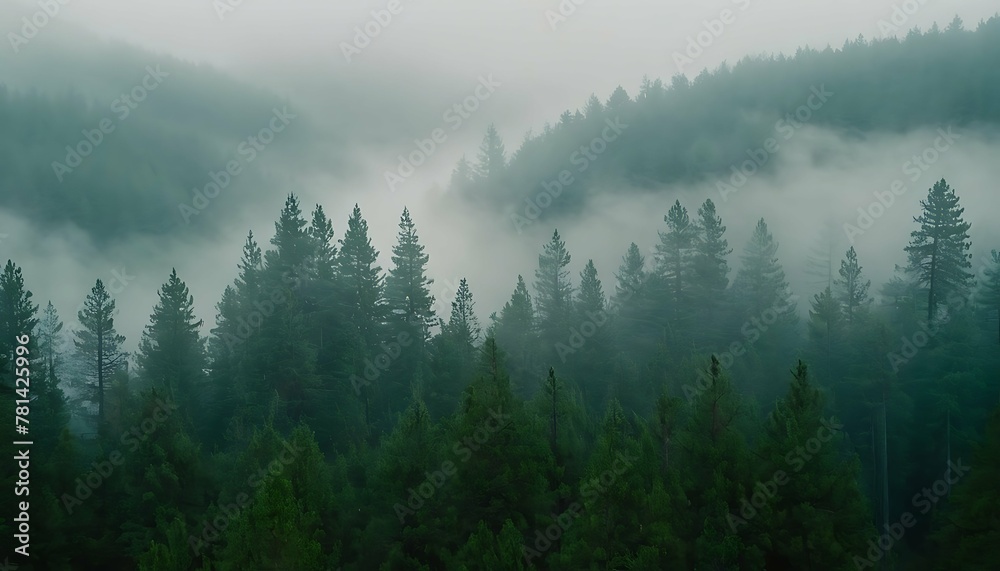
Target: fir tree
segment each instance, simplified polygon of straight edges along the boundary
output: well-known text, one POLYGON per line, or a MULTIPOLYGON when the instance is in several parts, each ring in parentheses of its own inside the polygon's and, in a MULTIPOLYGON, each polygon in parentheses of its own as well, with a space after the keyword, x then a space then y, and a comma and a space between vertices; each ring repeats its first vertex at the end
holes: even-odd
POLYGON ((871 304, 871 299, 868 293, 871 284, 871 280, 864 280, 855 249, 851 247, 846 253, 846 258, 842 260, 839 272, 840 278, 833 282, 837 288, 837 297, 845 311, 848 324, 853 324, 858 313, 866 309, 871 304))
POLYGON ((569 279, 569 272, 566 268, 572 259, 564 243, 556 229, 551 240, 544 247, 538 259, 538 268, 535 273, 536 307, 542 342, 549 347, 554 347, 556 343, 563 340, 572 320, 572 298, 574 289, 569 279))
POLYGON ((206 364, 204 342, 199 332, 203 322, 194 315, 194 301, 186 285, 173 268, 168 280, 158 291, 159 298, 140 341, 138 363, 145 376, 160 391, 182 406, 182 416, 190 423, 202 417, 201 406, 205 396, 203 374, 206 364))
POLYGON ((492 123, 488 128, 480 147, 478 162, 475 169, 476 174, 480 180, 492 182, 496 180, 506 169, 506 154, 503 142, 494 125, 492 123))
POLYGON ((696 286, 701 293, 702 302, 715 300, 716 305, 722 297, 729 283, 729 268, 727 258, 732 251, 724 237, 726 229, 716 211, 716 207, 710 198, 699 209, 696 225, 697 237, 694 243, 694 273, 696 286))
POLYGON ((667 227, 667 232, 659 232, 660 241, 656 248, 657 273, 663 289, 664 303, 676 323, 684 317, 689 309, 694 278, 695 247, 697 236, 697 227, 691 221, 686 209, 676 200, 675 203, 664 217, 667 227))
MULTIPOLYGON (((15 363, 15 347, 19 345, 17 338, 27 335, 29 339, 28 347, 29 354, 33 355, 37 346, 36 341, 32 338, 38 323, 37 315, 38 305, 32 302, 33 293, 26 289, 21 269, 8 259, 0 278, 0 354, 7 358, 8 367, 14 367, 15 363)), ((13 369, 9 368, 10 378, 14 378, 13 369)))
POLYGON ((433 308, 434 300, 428 289, 434 281, 426 276, 426 265, 429 259, 418 237, 408 209, 404 208, 399 225, 398 241, 393 250, 392 260, 393 266, 385 280, 385 292, 388 309, 396 326, 409 328, 415 338, 422 340, 429 335, 428 331, 435 320, 433 308))
POLYGON ((794 315, 794 307, 782 267, 776 255, 779 246, 768 229, 764 220, 760 218, 742 257, 742 265, 733 284, 734 289, 746 312, 749 317, 760 317, 765 310, 773 310, 789 319, 794 315))
POLYGON ((971 225, 963 220, 964 208, 959 207, 959 198, 945 180, 941 179, 930 190, 927 199, 920 202, 923 212, 913 220, 921 227, 912 232, 910 244, 905 248, 909 261, 908 269, 915 277, 917 284, 927 289, 927 320, 932 321, 936 314, 939 304, 951 295, 967 296, 974 276, 971 271, 971 244, 968 233, 971 225))
POLYGON ((51 377, 55 377, 57 366, 60 362, 59 353, 62 342, 61 334, 64 325, 51 301, 49 301, 38 325, 38 346, 42 356, 48 373, 51 377))
POLYGON ((114 317, 116 313, 116 304, 99 278, 84 302, 84 307, 78 314, 78 319, 83 328, 75 333, 75 346, 86 367, 86 373, 93 383, 91 387, 96 391, 96 399, 98 403, 98 426, 102 428, 105 420, 105 390, 113 375, 124 366, 127 354, 120 349, 126 338, 116 332, 114 325, 114 317))

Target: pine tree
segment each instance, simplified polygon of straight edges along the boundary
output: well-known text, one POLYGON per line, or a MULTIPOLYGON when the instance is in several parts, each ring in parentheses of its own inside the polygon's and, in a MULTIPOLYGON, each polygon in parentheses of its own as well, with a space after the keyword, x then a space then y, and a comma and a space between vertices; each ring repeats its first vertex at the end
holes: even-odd
POLYGON ((593 93, 586 102, 583 113, 587 119, 599 119, 603 114, 604 108, 599 98, 593 93))
POLYGON ((37 315, 38 305, 31 301, 33 296, 32 292, 26 289, 21 269, 8 259, 0 278, 0 354, 5 357, 9 367, 7 371, 10 378, 14 378, 13 369, 15 362, 15 347, 19 344, 17 338, 25 335, 29 337, 28 349, 31 356, 36 352, 37 344, 32 337, 38 322, 37 315))
POLYGON ((697 237, 697 227, 691 221, 686 209, 677 200, 664 217, 667 226, 667 232, 659 232, 660 241, 656 248, 657 273, 664 295, 663 303, 676 323, 688 315, 692 293, 694 277, 695 248, 697 237))
POLYGON ((519 395, 526 398, 530 393, 528 378, 533 370, 537 351, 537 335, 534 311, 531 297, 523 277, 519 275, 516 287, 509 300, 504 306, 494 322, 494 335, 499 346, 507 353, 512 379, 519 395))
POLYGON ((194 315, 194 300, 186 285, 172 268, 168 281, 158 290, 158 301, 142 336, 139 347, 138 363, 145 377, 160 391, 182 407, 182 417, 187 419, 189 428, 193 428, 193 421, 202 418, 201 404, 205 398, 204 373, 206 362, 204 343, 199 331, 204 322, 194 315))
MULTIPOLYGON (((582 391, 589 409, 598 413, 604 405, 608 390, 610 374, 610 358, 612 351, 607 325, 610 318, 607 312, 607 304, 600 279, 592 260, 588 260, 587 264, 580 275, 580 288, 576 299, 577 329, 589 331, 585 345, 574 351, 573 375, 582 391)), ((557 347, 557 352, 562 356, 566 355, 571 348, 561 342, 557 347)))
MULTIPOLYGON (((758 454, 763 460, 758 475, 765 486, 755 488, 754 493, 768 497, 767 503, 750 525, 763 530, 771 539, 765 556, 768 569, 847 569, 853 567, 855 556, 864 552, 866 541, 872 535, 871 516, 863 493, 858 485, 860 465, 857 455, 844 455, 840 424, 834 418, 824 419, 824 403, 820 390, 810 383, 806 366, 800 361, 794 371, 788 394, 779 401, 767 420, 758 454)), ((746 517, 755 504, 743 504, 741 516, 746 517)))
POLYGON ((732 251, 724 237, 726 229, 716 211, 716 207, 710 198, 699 209, 696 225, 697 237, 694 243, 694 266, 695 284, 701 294, 702 302, 714 300, 718 304, 729 284, 729 268, 727 258, 732 251))
POLYGON ((321 545, 313 538, 317 522, 316 514, 304 512, 293 492, 291 483, 285 476, 279 475, 265 480, 254 497, 253 502, 226 528, 226 546, 221 555, 221 564, 219 568, 225 571, 240 571, 248 569, 294 569, 302 571, 318 571, 323 570, 321 545))
POLYGON ((620 112, 627 108, 627 107, 632 101, 625 90, 619 85, 612 93, 605 106, 609 112, 620 112))
POLYGON ((587 314, 589 312, 603 312, 605 309, 606 302, 602 286, 592 259, 587 261, 587 263, 580 275, 581 279, 580 286, 577 297, 577 307, 581 317, 590 318, 587 314))
POLYGON ((450 318, 444 328, 447 335, 457 342, 470 357, 472 355, 481 333, 481 328, 474 312, 474 304, 473 297, 466 278, 461 278, 453 303, 450 318))
POLYGON ((927 318, 929 322, 933 320, 941 302, 951 295, 967 296, 974 276, 971 271, 971 244, 968 233, 971 225, 963 220, 964 208, 959 207, 959 198, 945 180, 941 179, 930 189, 927 200, 920 201, 923 210, 920 216, 913 218, 921 227, 912 232, 910 244, 905 248, 909 261, 908 269, 915 277, 918 284, 927 288, 927 318))
POLYGON ((795 307, 790 294, 783 269, 776 256, 779 245, 773 238, 764 220, 760 218, 742 257, 742 265, 734 282, 733 287, 748 317, 759 317, 767 310, 773 310, 789 319, 794 315, 795 307))
POLYGON ((344 237, 340 242, 340 251, 338 259, 338 271, 343 285, 345 313, 366 350, 373 350, 378 344, 385 319, 384 280, 381 267, 377 265, 378 251, 372 246, 368 231, 368 225, 362 216, 360 207, 356 204, 350 217, 344 237))
POLYGON ((78 314, 78 321, 84 328, 75 332, 75 348, 85 364, 87 375, 94 382, 90 387, 96 390, 96 399, 98 403, 98 428, 103 427, 105 419, 105 390, 114 374, 124 366, 127 354, 120 349, 126 338, 117 333, 114 326, 114 317, 116 313, 116 304, 99 278, 84 302, 84 307, 78 314))
POLYGON ((846 258, 842 260, 839 272, 840 278, 834 281, 837 291, 837 298, 845 310, 848 324, 853 324, 856 317, 869 306, 872 301, 868 293, 872 281, 863 279, 862 268, 859 264, 855 248, 851 247, 846 253, 846 258))
POLYGON ((314 277, 322 283, 331 282, 336 271, 337 248, 334 239, 334 230, 332 222, 326 215, 321 205, 316 205, 308 230, 309 235, 313 241, 312 248, 315 258, 312 264, 315 273, 314 277))
POLYGON ((496 180, 506 169, 506 154, 503 142, 493 124, 491 124, 488 128, 480 147, 478 162, 475 169, 476 174, 481 180, 492 182, 496 180))
POLYGON ((273 283, 278 283, 278 277, 285 283, 292 283, 299 278, 304 278, 312 274, 310 265, 314 262, 314 254, 317 243, 311 235, 295 194, 289 194, 275 226, 275 233, 270 242, 276 248, 266 253, 264 262, 273 283))
POLYGON ((647 282, 647 274, 645 268, 645 259, 641 254, 637 245, 633 242, 629 247, 615 276, 617 280, 615 290, 615 298, 617 303, 621 303, 625 300, 639 296, 647 282))
POLYGON ((424 251, 424 246, 420 243, 408 209, 404 208, 399 225, 398 241, 393 250, 392 260, 393 266, 385 280, 385 292, 388 308, 392 316, 392 321, 397 328, 405 328, 411 331, 415 339, 424 340, 429 336, 429 328, 433 325, 435 318, 433 309, 434 299, 428 288, 435 281, 426 276, 426 267, 429 257, 424 251))
POLYGON ((678 461, 687 467, 683 474, 683 488, 691 504, 692 520, 698 524, 686 532, 686 538, 693 547, 693 568, 740 569, 763 568, 758 562, 762 555, 756 547, 751 548, 746 528, 739 525, 732 515, 737 513, 749 487, 750 469, 747 446, 741 425, 745 414, 745 409, 740 397, 723 371, 717 358, 712 356, 705 387, 687 395, 691 405, 689 421, 678 437, 682 459, 678 461))
POLYGON ((574 289, 569 279, 569 272, 566 268, 571 261, 571 257, 567 250, 564 242, 556 229, 550 242, 545 245, 538 259, 538 268, 535 273, 536 306, 542 343, 549 348, 554 347, 556 343, 563 341, 572 320, 572 307, 574 289))
POLYGON ((59 353, 62 342, 61 334, 64 325, 51 301, 49 301, 38 325, 38 344, 39 350, 44 359, 45 366, 49 375, 55 378, 57 366, 60 362, 59 353))

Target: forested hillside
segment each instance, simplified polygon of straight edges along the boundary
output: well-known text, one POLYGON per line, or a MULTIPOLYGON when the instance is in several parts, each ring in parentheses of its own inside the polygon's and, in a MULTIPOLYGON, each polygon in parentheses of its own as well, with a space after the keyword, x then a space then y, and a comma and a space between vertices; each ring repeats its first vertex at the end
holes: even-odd
MULTIPOLYGON (((620 192, 654 189, 670 184, 729 179, 731 167, 748 159, 747 151, 759 149, 769 137, 783 144, 803 127, 821 127, 858 140, 877 133, 903 133, 925 127, 978 127, 994 133, 1000 117, 1000 18, 995 17, 968 30, 957 17, 945 30, 911 31, 902 41, 895 38, 847 41, 840 49, 801 48, 794 56, 753 55, 690 79, 680 74, 668 80, 648 79, 636 95, 619 88, 604 100, 593 94, 581 110, 567 110, 541 133, 529 134, 506 164, 496 160, 501 140, 491 137, 478 154, 456 167, 455 184, 469 195, 494 206, 518 205, 515 215, 524 216, 523 201, 549 190, 564 169, 572 174, 572 189, 540 213, 541 219, 579 210, 591 195, 613 188, 620 192), (628 126, 612 143, 594 144, 605 135, 608 119, 628 126), (829 95, 817 99, 820 89, 829 95)), ((775 173, 775 161, 764 155, 759 170, 775 173)), ((834 158, 818 156, 820 162, 834 158)))
MULTIPOLYGON (((914 569, 984 568, 997 557, 994 518, 982 510, 995 494, 1000 360, 1000 254, 974 261, 967 252, 977 233, 964 222, 959 191, 941 180, 929 189, 906 252, 898 253, 904 272, 890 284, 871 284, 864 271, 865 252, 846 251, 823 291, 793 296, 786 282, 776 237, 762 218, 748 244, 731 245, 712 201, 670 207, 650 259, 633 243, 623 255, 614 283, 602 284, 592 262, 576 277, 565 268, 577 252, 555 232, 541 248, 533 276, 507 276, 512 298, 483 324, 476 319, 474 288, 463 278, 447 315, 436 315, 417 223, 403 210, 389 268, 378 267, 369 227, 357 206, 339 237, 320 204, 309 213, 290 195, 267 241, 250 234, 236 263, 240 275, 219 300, 210 338, 202 338, 184 277, 167 269, 138 352, 126 367, 113 296, 99 279, 87 293, 79 331, 66 332, 54 307, 31 296, 32 278, 9 260, 0 277, 0 337, 11 366, 4 367, 3 422, 12 424, 15 398, 30 408, 32 536, 37 569, 624 569, 841 569, 874 567, 883 557, 914 569), (70 434, 69 415, 85 418, 92 434, 70 434), (85 374, 70 374, 66 361, 76 359, 85 374), (65 335, 73 337, 74 351, 62 352, 65 335)), ((10 538, 16 524, 5 517, 2 534, 10 538)))

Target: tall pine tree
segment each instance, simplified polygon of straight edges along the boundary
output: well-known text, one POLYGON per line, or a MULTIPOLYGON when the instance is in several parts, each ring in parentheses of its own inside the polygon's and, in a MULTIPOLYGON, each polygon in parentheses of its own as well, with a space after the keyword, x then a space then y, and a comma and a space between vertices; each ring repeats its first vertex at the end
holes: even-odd
POLYGON ((971 271, 971 244, 968 233, 971 225, 963 220, 964 208, 960 207, 958 195, 942 178, 929 191, 928 198, 920 202, 923 212, 913 220, 921 227, 912 232, 910 244, 905 248, 908 255, 909 264, 908 269, 915 277, 917 284, 927 289, 927 319, 932 322, 940 304, 952 295, 967 296, 974 276, 971 271))

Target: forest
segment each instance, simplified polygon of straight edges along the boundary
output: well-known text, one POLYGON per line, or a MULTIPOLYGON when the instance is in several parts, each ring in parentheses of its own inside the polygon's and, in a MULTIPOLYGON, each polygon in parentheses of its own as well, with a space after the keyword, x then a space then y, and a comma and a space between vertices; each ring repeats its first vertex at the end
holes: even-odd
MULTIPOLYGON (((819 247, 803 270, 779 246, 800 240, 777 214, 748 202, 740 216, 757 222, 748 240, 734 243, 713 197, 689 191, 645 214, 659 231, 622 248, 618 267, 598 269, 586 247, 566 241, 552 220, 579 209, 603 187, 650 191, 729 175, 727 169, 821 84, 837 92, 813 122, 851 138, 949 124, 986 130, 1000 120, 1000 17, 970 31, 958 19, 946 28, 785 56, 759 56, 688 79, 647 80, 635 98, 619 88, 603 103, 596 96, 508 154, 495 126, 488 129, 476 158, 456 164, 447 195, 492 212, 542 190, 577 148, 618 117, 630 128, 535 224, 552 232, 523 273, 472 272, 445 289, 427 271, 432 253, 421 238, 433 223, 399 211, 398 228, 369 228, 360 200, 350 211, 332 213, 263 175, 248 192, 287 196, 268 236, 248 232, 213 269, 233 278, 207 315, 198 315, 188 276, 167 264, 139 339, 124 336, 117 284, 99 278, 75 294, 81 306, 71 315, 34 293, 47 285, 6 249, 0 279, 0 421, 19 435, 0 444, 5 498, 0 524, 5 550, 0 569, 68 570, 139 569, 143 571, 481 569, 705 570, 994 569, 1000 555, 1000 246, 994 229, 970 224, 962 198, 993 193, 993 187, 954 187, 947 176, 910 190, 922 196, 899 252, 819 247), (499 308, 476 305, 476 288, 500 282, 511 295, 499 308), (892 279, 874 283, 869 260, 896 260, 892 279), (790 274, 804 271, 815 287, 792 290, 790 274), (372 244, 375 235, 395 237, 387 257, 372 244)), ((0 85, 0 149, 22 158, 0 169, 0 205, 26 219, 75 222, 101 244, 115 237, 174 232, 176 205, 224 153, 214 143, 223 135, 241 136, 246 115, 271 112, 272 98, 229 83, 214 102, 241 101, 218 115, 195 106, 214 81, 194 67, 179 70, 191 98, 168 97, 64 185, 53 184, 48 161, 65 137, 101 117, 80 95, 58 98, 0 85), (175 149, 147 159, 143 147, 175 149), (176 118, 195 131, 163 127, 176 118)), ((286 151, 300 164, 316 159, 307 131, 286 151)))
MULTIPOLYGON (((436 315, 424 248, 408 210, 402 212, 389 270, 379 268, 366 221, 356 205, 339 240, 321 204, 307 216, 295 195, 289 195, 265 249, 251 232, 237 264, 238 276, 219 301, 210 337, 204 339, 189 290, 175 270, 166 275, 133 361, 123 351, 113 294, 100 279, 86 295, 77 330, 69 332, 51 302, 41 307, 17 263, 8 260, 0 278, 0 338, 4 343, 4 423, 31 414, 31 549, 38 569, 698 569, 865 569, 898 562, 911 569, 987 568, 995 559, 1000 387, 1000 253, 975 261, 969 253, 974 232, 964 220, 958 191, 940 179, 921 201, 899 276, 874 289, 854 248, 828 261, 828 286, 802 301, 789 290, 775 238, 763 218, 736 256, 711 198, 690 212, 679 200, 668 209, 651 257, 631 243, 607 288, 590 261, 578 277, 569 275, 570 249, 557 232, 541 248, 533 277, 516 276, 510 300, 480 324, 470 283, 462 279, 447 315, 436 315), (70 417, 86 418, 88 432, 71 432, 70 417), (72 335, 73 352, 63 352, 65 335, 72 335)), ((5 517, 3 534, 10 538, 19 524, 5 517)))

